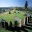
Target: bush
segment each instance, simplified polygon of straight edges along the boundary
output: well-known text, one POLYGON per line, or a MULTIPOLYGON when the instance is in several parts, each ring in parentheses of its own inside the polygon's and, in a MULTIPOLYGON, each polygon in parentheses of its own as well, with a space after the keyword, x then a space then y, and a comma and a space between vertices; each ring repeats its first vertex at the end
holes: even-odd
POLYGON ((10 14, 11 14, 10 10, 9 13, 10 14))

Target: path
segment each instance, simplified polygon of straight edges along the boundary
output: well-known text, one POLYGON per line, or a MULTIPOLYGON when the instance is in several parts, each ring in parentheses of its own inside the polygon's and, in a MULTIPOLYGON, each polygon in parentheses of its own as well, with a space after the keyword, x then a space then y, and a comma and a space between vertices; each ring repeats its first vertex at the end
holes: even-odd
POLYGON ((5 13, 1 13, 0 16, 6 14, 8 14, 8 12, 3 12, 5 13))

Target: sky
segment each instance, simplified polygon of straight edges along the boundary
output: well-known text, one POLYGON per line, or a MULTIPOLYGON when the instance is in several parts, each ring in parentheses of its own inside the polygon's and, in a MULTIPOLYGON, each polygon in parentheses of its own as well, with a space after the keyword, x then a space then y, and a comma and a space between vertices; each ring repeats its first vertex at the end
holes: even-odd
MULTIPOLYGON (((0 7, 13 7, 17 6, 20 7, 24 7, 26 0, 0 0, 0 7)), ((32 0, 27 0, 28 2, 28 6, 31 7, 32 7, 32 0)))

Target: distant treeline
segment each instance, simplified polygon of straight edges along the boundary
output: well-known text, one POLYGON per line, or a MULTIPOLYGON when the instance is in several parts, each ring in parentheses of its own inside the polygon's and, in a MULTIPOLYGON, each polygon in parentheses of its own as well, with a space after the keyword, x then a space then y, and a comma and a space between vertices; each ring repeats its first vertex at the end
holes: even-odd
POLYGON ((0 13, 2 13, 8 11, 9 9, 4 8, 6 9, 2 8, 0 8, 0 13))
POLYGON ((5 10, 0 8, 0 13, 5 12, 5 10))
POLYGON ((28 8, 28 9, 23 8, 19 7, 16 7, 16 10, 21 11, 32 11, 32 10, 28 8))
POLYGON ((0 13, 1 13, 13 10, 15 8, 13 7, 7 7, 9 8, 5 7, 3 8, 2 6, 0 9, 0 13))
POLYGON ((14 9, 20 11, 32 11, 31 9, 26 9, 23 7, 13 7, 9 8, 0 8, 0 13, 5 12, 10 10, 10 11, 14 9))

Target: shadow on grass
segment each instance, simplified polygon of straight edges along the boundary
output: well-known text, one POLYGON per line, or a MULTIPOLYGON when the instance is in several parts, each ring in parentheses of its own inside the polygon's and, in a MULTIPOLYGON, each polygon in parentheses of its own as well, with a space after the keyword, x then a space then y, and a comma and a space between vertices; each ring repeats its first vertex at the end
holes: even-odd
POLYGON ((23 32, 28 32, 23 25, 20 29, 20 27, 11 27, 5 28, 8 30, 13 32, 17 31, 18 32, 22 32, 19 30, 25 31, 23 32))
POLYGON ((30 22, 28 23, 32 23, 32 21, 30 22))
POLYGON ((12 31, 13 32, 17 31, 18 32, 22 32, 19 30, 25 31, 23 32, 28 32, 25 28, 32 30, 32 28, 30 27, 26 27, 28 26, 32 26, 32 25, 28 25, 27 23, 27 26, 17 27, 18 26, 14 27, 16 26, 12 27, 12 24, 11 26, 9 25, 8 27, 8 23, 6 23, 6 27, 4 27, 8 30, 12 31))
POLYGON ((25 26, 23 27, 31 30, 32 30, 32 28, 30 27, 25 26))
POLYGON ((18 32, 22 32, 19 30, 25 31, 23 32, 28 32, 25 28, 32 30, 32 28, 30 27, 26 27, 28 26, 32 26, 32 25, 27 24, 26 26, 18 27, 16 26, 12 27, 12 22, 8 27, 8 23, 5 22, 5 27, 8 31, 9 30, 13 32, 17 31, 18 32))
POLYGON ((32 26, 32 25, 28 24, 25 26, 32 26))
POLYGON ((30 27, 26 27, 28 26, 32 26, 32 25, 27 24, 26 26, 19 27, 15 26, 17 27, 8 26, 7 23, 5 28, 7 28, 5 29, 13 32, 17 31, 18 32, 22 32, 19 30, 25 31, 23 32, 28 32, 25 28, 32 30, 32 28, 30 27))

